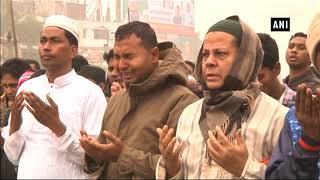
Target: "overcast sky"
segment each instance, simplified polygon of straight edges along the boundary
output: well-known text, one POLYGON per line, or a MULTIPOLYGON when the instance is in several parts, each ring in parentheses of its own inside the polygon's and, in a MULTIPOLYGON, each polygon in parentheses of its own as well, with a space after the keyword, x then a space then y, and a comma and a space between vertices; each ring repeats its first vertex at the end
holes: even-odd
POLYGON ((303 31, 301 32, 306 32, 312 19, 316 12, 320 13, 320 0, 263 0, 265 1, 252 0, 195 0, 195 30, 200 33, 200 39, 202 40, 209 27, 218 21, 232 15, 239 15, 241 19, 245 22, 257 32, 262 32, 270 34, 277 42, 279 48, 280 60, 282 67, 281 76, 283 77, 289 73, 288 66, 285 61, 285 53, 290 36, 296 32, 303 31), (290 17, 290 32, 271 32, 270 27, 270 21, 271 17, 290 17))

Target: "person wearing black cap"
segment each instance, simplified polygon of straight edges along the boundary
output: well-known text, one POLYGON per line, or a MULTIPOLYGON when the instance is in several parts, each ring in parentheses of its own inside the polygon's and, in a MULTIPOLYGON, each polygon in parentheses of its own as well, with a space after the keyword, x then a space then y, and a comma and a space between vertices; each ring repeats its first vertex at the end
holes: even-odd
POLYGON ((259 179, 264 177, 267 161, 271 156, 272 150, 276 143, 288 109, 276 100, 260 91, 257 75, 263 60, 263 52, 259 38, 253 30, 236 16, 232 16, 213 25, 206 35, 197 59, 195 75, 204 88, 204 98, 190 105, 183 111, 178 123, 176 137, 174 137, 174 131, 166 126, 157 129, 159 136, 159 146, 162 154, 156 170, 156 178, 161 179, 169 177, 180 179, 219 179, 250 178, 259 179))
POLYGON ((285 84, 281 82, 278 78, 279 75, 281 70, 281 66, 279 62, 279 58, 278 47, 276 42, 270 35, 263 33, 258 33, 264 52, 263 63, 262 61, 262 66, 258 73, 258 79, 261 84, 261 90, 265 93, 277 100, 284 105, 288 107, 294 105, 295 101, 294 102, 294 97, 297 93, 291 89, 285 84))

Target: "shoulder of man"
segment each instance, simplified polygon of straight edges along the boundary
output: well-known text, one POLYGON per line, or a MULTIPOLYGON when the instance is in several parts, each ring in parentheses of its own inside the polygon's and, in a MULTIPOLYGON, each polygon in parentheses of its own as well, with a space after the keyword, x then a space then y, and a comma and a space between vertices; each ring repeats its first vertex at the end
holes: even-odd
POLYGON ((172 84, 166 87, 168 89, 165 91, 170 93, 170 94, 175 96, 178 97, 186 96, 191 98, 192 102, 197 100, 200 98, 195 94, 190 90, 190 89, 183 85, 177 84, 172 84))

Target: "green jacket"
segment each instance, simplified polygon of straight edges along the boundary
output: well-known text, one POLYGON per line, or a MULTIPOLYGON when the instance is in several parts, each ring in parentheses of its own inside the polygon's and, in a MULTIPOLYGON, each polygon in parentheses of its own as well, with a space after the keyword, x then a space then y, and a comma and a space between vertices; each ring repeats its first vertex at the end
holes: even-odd
POLYGON ((159 44, 160 54, 160 61, 159 65, 146 81, 140 84, 131 84, 129 88, 118 93, 110 98, 105 114, 101 132, 98 141, 102 143, 107 143, 102 134, 103 130, 107 130, 115 135, 122 140, 125 145, 119 157, 117 162, 104 162, 102 166, 94 166, 99 168, 92 172, 92 159, 86 156, 87 165, 86 170, 92 173, 93 177, 116 179, 123 178, 128 179, 155 178, 155 171, 157 163, 160 157, 159 142, 159 137, 155 128, 162 127, 166 124, 171 127, 176 129, 178 120, 182 112, 186 106, 198 100, 198 97, 191 92, 185 85, 187 80, 187 71, 186 66, 181 56, 181 52, 171 43, 167 42, 159 44))

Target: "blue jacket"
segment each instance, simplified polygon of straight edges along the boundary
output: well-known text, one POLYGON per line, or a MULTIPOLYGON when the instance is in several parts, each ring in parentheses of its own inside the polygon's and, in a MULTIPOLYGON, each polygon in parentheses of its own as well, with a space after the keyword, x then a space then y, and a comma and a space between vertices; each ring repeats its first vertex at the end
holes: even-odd
POLYGON ((320 150, 313 150, 307 147, 320 147, 320 142, 316 142, 304 134, 302 130, 301 126, 295 115, 295 107, 292 107, 287 114, 283 129, 280 134, 279 140, 277 145, 273 151, 271 159, 266 171, 266 179, 306 179, 304 178, 313 179, 320 179, 319 171, 320 167, 320 150))

